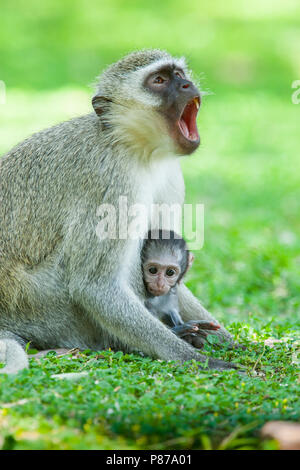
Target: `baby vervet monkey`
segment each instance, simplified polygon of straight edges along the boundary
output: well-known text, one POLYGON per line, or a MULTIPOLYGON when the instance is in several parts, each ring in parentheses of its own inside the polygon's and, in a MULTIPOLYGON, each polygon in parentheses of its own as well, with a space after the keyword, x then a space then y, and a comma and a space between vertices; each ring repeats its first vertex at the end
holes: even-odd
POLYGON ((157 230, 149 230, 142 249, 142 269, 144 282, 147 293, 147 298, 145 302, 146 308, 156 317, 172 329, 174 333, 188 342, 191 342, 193 336, 199 335, 206 338, 209 333, 204 330, 213 331, 217 330, 221 327, 213 322, 194 320, 183 322, 180 313, 177 292, 177 286, 182 280, 184 276, 193 263, 194 255, 189 252, 185 240, 173 231, 157 230))

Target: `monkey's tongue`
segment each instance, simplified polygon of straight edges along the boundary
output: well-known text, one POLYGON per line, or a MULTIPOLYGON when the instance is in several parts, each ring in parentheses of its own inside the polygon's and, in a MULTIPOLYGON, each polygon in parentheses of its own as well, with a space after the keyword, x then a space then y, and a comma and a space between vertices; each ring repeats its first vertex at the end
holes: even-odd
POLYGON ((197 128, 196 119, 199 107, 199 100, 195 98, 186 105, 182 114, 179 120, 179 127, 182 133, 187 140, 195 141, 199 139, 198 129, 197 128))

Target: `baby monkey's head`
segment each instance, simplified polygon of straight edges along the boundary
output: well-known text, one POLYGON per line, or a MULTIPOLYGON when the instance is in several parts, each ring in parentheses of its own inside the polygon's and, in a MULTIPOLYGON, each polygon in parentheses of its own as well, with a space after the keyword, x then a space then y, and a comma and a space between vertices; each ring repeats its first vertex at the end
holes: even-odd
POLYGON ((194 258, 187 248, 186 241, 173 231, 159 230, 149 230, 147 237, 144 242, 142 250, 142 265, 143 277, 146 289, 152 296, 159 296, 167 294, 183 277, 191 265, 194 258))

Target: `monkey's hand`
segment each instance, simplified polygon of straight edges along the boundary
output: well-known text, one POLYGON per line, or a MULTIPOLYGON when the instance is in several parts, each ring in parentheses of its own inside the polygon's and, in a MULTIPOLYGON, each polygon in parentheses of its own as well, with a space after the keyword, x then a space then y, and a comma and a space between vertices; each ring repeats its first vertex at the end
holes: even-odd
POLYGON ((221 327, 215 323, 209 321, 203 320, 192 320, 179 325, 173 327, 172 330, 177 336, 183 339, 196 348, 199 349, 203 348, 206 341, 207 336, 213 332, 218 330, 221 327))
MULTIPOLYGON (((171 329, 180 337, 196 348, 201 350, 204 346, 206 341, 209 334, 215 334, 215 332, 219 330, 220 327, 221 326, 215 323, 203 320, 204 321, 194 321, 192 320, 171 329), (192 329, 193 327, 193 331, 187 331, 192 329), (178 334, 175 330, 178 329, 178 334)), ((244 346, 234 341, 228 344, 228 349, 241 349, 245 350, 248 349, 244 346)), ((217 342, 216 345, 218 347, 220 346, 217 342)))
POLYGON ((191 322, 186 322, 186 323, 175 326, 171 329, 174 334, 181 338, 185 338, 185 336, 190 335, 196 336, 196 332, 198 331, 198 327, 196 325, 192 325, 191 322))
POLYGON ((190 336, 195 337, 199 335, 204 338, 206 338, 208 334, 205 330, 210 331, 214 331, 219 330, 220 326, 212 322, 207 321, 203 320, 202 321, 196 320, 192 320, 179 325, 172 328, 172 331, 178 336, 185 339, 186 336, 190 336))

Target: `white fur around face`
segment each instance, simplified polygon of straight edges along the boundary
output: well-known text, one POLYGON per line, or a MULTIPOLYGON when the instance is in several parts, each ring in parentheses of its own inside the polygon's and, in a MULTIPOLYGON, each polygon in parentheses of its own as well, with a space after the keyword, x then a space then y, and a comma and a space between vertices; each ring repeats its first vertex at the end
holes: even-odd
POLYGON ((114 139, 126 143, 138 157, 142 161, 148 161, 150 158, 155 159, 157 154, 159 159, 161 154, 175 153, 175 149, 173 140, 169 135, 165 120, 156 110, 153 106, 147 106, 136 103, 129 107, 114 105, 112 111, 113 121, 115 125, 114 139))

